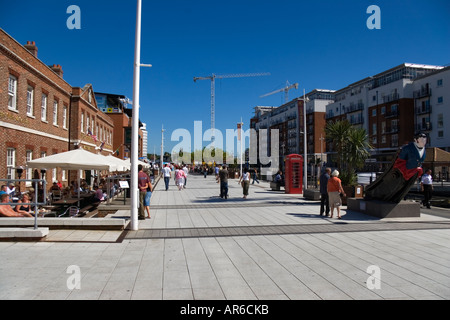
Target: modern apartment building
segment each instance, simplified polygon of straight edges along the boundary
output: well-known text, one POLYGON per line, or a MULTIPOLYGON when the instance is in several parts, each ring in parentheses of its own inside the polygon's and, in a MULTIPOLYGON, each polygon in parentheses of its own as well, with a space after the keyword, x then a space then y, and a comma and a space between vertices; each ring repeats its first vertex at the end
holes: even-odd
POLYGON ((315 89, 307 94, 303 97, 297 98, 279 107, 255 107, 255 116, 251 119, 250 128, 256 129, 258 140, 258 160, 262 150, 264 155, 271 156, 271 151, 272 143, 278 143, 279 163, 282 170, 284 167, 284 156, 291 154, 299 154, 304 156, 305 152, 304 143, 304 132, 306 132, 307 157, 309 163, 311 160, 322 159, 325 152, 325 133, 324 135, 326 105, 332 102, 334 98, 334 90, 315 89), (260 143, 263 129, 267 129, 267 136, 266 143, 260 143), (278 130, 278 141, 274 141, 271 132, 273 129, 278 130), (304 98, 306 101, 306 120, 304 117, 304 98), (305 128, 305 119, 306 121, 306 131, 305 128))
POLYGON ((416 131, 422 131, 427 133, 429 138, 429 145, 450 152, 450 129, 445 128, 450 122, 450 67, 446 67, 416 79, 413 84, 413 94, 415 110, 415 127, 416 131))
MULTIPOLYGON (((421 91, 421 86, 414 81, 421 79, 427 79, 431 75, 442 70, 442 66, 435 66, 405 63, 373 76, 361 80, 335 92, 335 102, 326 106, 326 114, 327 122, 346 119, 355 126, 366 129, 373 147, 372 158, 380 168, 391 163, 399 147, 411 141, 415 132, 425 129, 431 129, 427 116, 416 114, 418 103, 422 107, 422 101, 426 98, 417 93, 417 100, 414 91, 421 91)), ((327 142, 327 149, 328 161, 333 162, 335 152, 331 142, 327 142)), ((423 112, 427 110, 425 102, 423 112)), ((421 80, 423 84, 427 80, 421 80)), ((429 133, 431 130, 423 130, 429 133)), ((423 94, 427 93, 425 88, 423 94)))

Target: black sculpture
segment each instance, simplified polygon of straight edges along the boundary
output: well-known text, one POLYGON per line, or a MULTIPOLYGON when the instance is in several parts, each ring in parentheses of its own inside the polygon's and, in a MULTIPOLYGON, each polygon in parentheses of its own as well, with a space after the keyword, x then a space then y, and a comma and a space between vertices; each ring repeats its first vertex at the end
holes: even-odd
POLYGON ((406 195, 409 191, 411 187, 423 173, 421 166, 425 159, 426 154, 425 147, 427 140, 427 136, 423 133, 419 133, 414 136, 414 141, 403 147, 399 150, 394 161, 388 169, 375 181, 366 188, 365 193, 365 200, 379 200, 389 202, 399 203, 406 195))

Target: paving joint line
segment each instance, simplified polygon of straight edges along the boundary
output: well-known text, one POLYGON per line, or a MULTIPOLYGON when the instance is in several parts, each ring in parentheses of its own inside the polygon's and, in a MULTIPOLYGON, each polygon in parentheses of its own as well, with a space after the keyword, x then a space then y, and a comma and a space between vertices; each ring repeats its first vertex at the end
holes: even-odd
POLYGON ((240 236, 284 235, 293 234, 306 234, 329 233, 362 232, 385 231, 427 230, 434 229, 450 229, 450 222, 378 222, 376 223, 367 223, 349 224, 345 223, 317 224, 270 225, 248 226, 235 226, 205 227, 197 228, 193 227, 185 228, 143 229, 138 231, 132 231, 128 230, 123 239, 172 239, 195 238, 231 237, 240 236))

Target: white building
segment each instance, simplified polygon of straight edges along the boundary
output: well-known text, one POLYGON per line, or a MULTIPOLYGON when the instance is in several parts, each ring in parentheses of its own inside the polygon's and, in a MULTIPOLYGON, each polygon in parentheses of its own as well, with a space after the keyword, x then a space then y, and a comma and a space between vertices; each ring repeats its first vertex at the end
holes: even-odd
POLYGON ((142 125, 141 129, 143 133, 143 141, 142 154, 144 158, 147 158, 148 150, 148 132, 146 127, 146 123, 142 123, 142 125))
POLYGON ((445 128, 450 122, 450 67, 446 67, 435 72, 418 78, 413 82, 413 93, 415 105, 415 125, 417 131, 426 131, 429 135, 429 146, 436 147, 450 152, 450 129, 445 128))

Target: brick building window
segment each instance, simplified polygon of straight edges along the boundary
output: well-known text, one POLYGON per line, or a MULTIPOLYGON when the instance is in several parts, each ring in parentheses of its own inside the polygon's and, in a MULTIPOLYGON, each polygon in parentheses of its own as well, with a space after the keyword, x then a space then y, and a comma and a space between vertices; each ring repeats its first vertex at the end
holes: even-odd
POLYGON ((81 132, 84 133, 84 112, 82 112, 81 115, 81 120, 80 124, 81 132))
POLYGON ((57 126, 58 124, 58 101, 54 101, 53 110, 53 125, 57 126))
POLYGON ((14 169, 16 161, 16 149, 14 148, 7 148, 7 179, 15 179, 15 169, 14 169))
POLYGON ((68 107, 65 105, 64 104, 62 115, 62 124, 64 129, 67 129, 67 115, 68 107))
POLYGON ((27 91, 27 115, 29 116, 33 116, 34 110, 34 89, 32 86, 28 86, 27 91))
POLYGON ((46 94, 42 94, 41 101, 41 120, 43 121, 47 121, 47 102, 48 98, 46 94))
MULTIPOLYGON (((26 158, 27 162, 33 160, 33 151, 31 150, 27 150, 26 153, 26 158)), ((26 178, 24 179, 32 179, 33 175, 33 170, 32 168, 28 168, 26 171, 26 178)), ((32 183, 30 182, 26 182, 27 186, 31 186, 32 183)))
POLYGON ((17 79, 15 76, 11 75, 9 76, 8 87, 8 108, 13 110, 17 110, 17 79))

